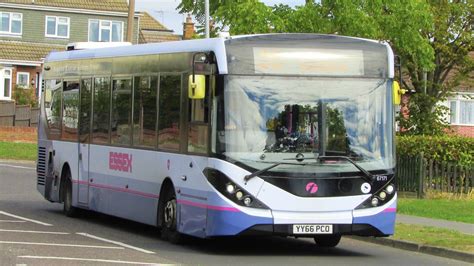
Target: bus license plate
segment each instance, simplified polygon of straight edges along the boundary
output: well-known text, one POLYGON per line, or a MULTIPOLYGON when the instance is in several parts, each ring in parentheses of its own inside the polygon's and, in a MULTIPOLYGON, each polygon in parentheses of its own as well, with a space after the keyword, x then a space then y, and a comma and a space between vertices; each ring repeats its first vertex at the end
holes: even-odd
POLYGON ((321 224, 313 225, 303 224, 301 225, 293 225, 293 234, 332 234, 333 232, 333 225, 327 225, 321 224))

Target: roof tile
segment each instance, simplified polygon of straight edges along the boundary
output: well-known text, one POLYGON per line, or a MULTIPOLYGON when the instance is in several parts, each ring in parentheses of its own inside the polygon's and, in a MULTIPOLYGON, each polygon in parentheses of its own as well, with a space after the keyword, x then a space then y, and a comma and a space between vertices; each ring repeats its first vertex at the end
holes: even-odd
POLYGON ((110 11, 121 12, 128 12, 128 5, 127 0, 33 0, 0 0, 1 3, 9 3, 29 5, 44 6, 56 7, 67 8, 86 9, 91 10, 110 11))
POLYGON ((44 58, 52 51, 60 51, 65 50, 65 46, 63 45, 42 44, 11 41, 0 41, 0 60, 10 60, 29 61, 33 61, 40 62, 42 58, 44 58))

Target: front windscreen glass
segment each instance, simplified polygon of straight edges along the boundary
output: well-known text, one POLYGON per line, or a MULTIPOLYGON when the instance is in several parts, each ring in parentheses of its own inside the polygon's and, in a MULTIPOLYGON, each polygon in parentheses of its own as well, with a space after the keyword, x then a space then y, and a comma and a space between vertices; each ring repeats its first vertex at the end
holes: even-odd
POLYGON ((286 163, 269 170, 281 172, 354 172, 354 166, 346 162, 322 163, 315 159, 319 156, 347 156, 367 170, 393 169, 393 115, 390 90, 391 83, 387 79, 351 78, 278 77, 274 76, 251 76, 229 75, 224 78, 224 91, 216 96, 217 106, 215 113, 217 127, 213 137, 215 142, 215 151, 229 159, 257 169, 263 169, 274 163, 282 162, 286 163), (305 158, 303 162, 295 160, 297 156, 305 158))

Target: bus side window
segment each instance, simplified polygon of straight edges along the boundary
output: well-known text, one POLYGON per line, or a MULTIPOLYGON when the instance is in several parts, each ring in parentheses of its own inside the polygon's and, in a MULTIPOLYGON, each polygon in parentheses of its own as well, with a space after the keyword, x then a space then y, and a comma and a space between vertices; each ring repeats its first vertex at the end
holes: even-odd
POLYGON ((139 77, 135 77, 134 82, 133 127, 133 145, 136 146, 149 147, 153 148, 156 147, 156 138, 157 134, 156 130, 157 114, 157 102, 158 76, 141 76, 139 77))
POLYGON ((167 150, 180 151, 180 118, 181 88, 182 84, 181 79, 181 75, 163 75, 160 77, 159 102, 158 137, 158 148, 167 150))
POLYGON ((62 140, 78 141, 78 120, 79 98, 79 81, 64 81, 63 84, 63 98, 62 133, 62 140))
POLYGON ((110 109, 110 78, 106 77, 96 78, 94 80, 93 105, 92 143, 105 144, 109 143, 109 131, 110 109))
POLYGON ((132 79, 114 79, 112 83, 112 104, 111 137, 111 143, 121 145, 131 145, 131 130, 132 108, 132 79))
POLYGON ((46 120, 48 127, 48 133, 49 139, 54 140, 60 138, 61 121, 62 101, 62 80, 46 80, 45 83, 44 104, 44 111, 46 120))
POLYGON ((205 94, 207 96, 203 99, 188 99, 189 103, 188 108, 189 112, 188 117, 189 117, 188 138, 188 152, 197 153, 207 153, 208 145, 208 126, 209 104, 209 93, 211 78, 213 76, 206 76, 206 89, 205 94))
POLYGON ((81 143, 89 143, 90 141, 89 137, 90 131, 90 125, 92 101, 92 81, 89 77, 89 79, 85 79, 81 80, 80 96, 80 100, 79 133, 79 138, 81 143))

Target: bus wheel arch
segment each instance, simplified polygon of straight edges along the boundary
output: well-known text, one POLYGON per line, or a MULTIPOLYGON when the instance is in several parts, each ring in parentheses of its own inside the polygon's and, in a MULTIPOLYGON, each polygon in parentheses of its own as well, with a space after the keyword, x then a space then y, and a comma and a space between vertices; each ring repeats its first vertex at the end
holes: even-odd
POLYGON ((72 182, 71 177, 71 173, 69 164, 66 162, 62 165, 60 178, 59 197, 59 202, 62 203, 64 202, 65 192, 67 181, 68 177, 71 182, 72 182))
POLYGON ((169 177, 166 177, 163 182, 160 190, 158 208, 158 226, 161 230, 161 236, 172 243, 177 244, 181 243, 183 239, 183 235, 177 231, 178 225, 177 216, 178 214, 175 188, 173 183, 169 177))

